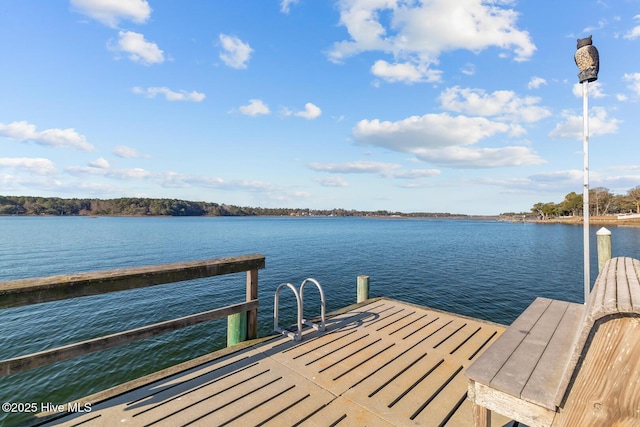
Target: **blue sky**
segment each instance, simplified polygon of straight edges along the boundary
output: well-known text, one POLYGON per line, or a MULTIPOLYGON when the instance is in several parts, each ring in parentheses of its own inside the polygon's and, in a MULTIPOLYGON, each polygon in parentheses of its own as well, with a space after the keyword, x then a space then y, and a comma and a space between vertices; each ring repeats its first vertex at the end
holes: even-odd
POLYGON ((640 0, 575 1, 449 0, 254 0, 212 1, 78 0, 62 1, 20 0, 0 4, 0 194, 92 198, 141 197, 175 198, 247 206, 488 214, 527 211, 537 202, 559 202, 571 191, 582 193, 582 92, 573 58, 577 39, 591 35, 601 57, 599 80, 589 85, 590 185, 623 194, 640 183, 640 0))

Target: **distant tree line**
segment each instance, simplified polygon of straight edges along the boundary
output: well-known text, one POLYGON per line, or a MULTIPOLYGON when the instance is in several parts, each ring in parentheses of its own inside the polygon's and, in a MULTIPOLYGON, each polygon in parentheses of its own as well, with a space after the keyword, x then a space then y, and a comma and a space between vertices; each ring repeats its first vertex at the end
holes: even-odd
POLYGON ((454 215, 447 213, 414 213, 408 214, 383 210, 369 211, 348 210, 339 208, 328 210, 316 210, 304 208, 276 208, 242 207, 231 205, 206 202, 198 202, 173 199, 139 198, 91 199, 19 196, 0 196, 0 215, 39 215, 62 216, 214 216, 382 216, 425 217, 468 217, 464 215, 454 215))
MULTIPOLYGON (((613 195, 609 189, 602 187, 593 188, 589 190, 589 215, 598 216, 612 215, 631 212, 640 213, 640 185, 628 190, 626 195, 613 195)), ((583 216, 583 195, 572 192, 567 194, 562 202, 558 203, 549 202, 545 203, 540 202, 535 204, 530 210, 541 219, 547 219, 555 217, 568 216, 583 216)))

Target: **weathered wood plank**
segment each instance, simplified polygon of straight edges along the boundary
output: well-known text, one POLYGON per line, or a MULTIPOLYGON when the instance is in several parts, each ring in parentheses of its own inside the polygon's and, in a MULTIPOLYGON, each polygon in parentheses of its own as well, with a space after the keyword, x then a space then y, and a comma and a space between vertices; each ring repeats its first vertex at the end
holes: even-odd
POLYGON ((599 325, 576 379, 568 396, 567 402, 554 421, 554 426, 637 426, 640 419, 640 317, 623 317, 610 320, 599 325))
POLYGON ((615 258, 614 261, 615 268, 613 270, 614 276, 613 280, 606 280, 599 284, 603 289, 601 291, 604 295, 602 309, 597 309, 599 310, 592 309, 593 316, 599 316, 602 314, 614 312, 618 310, 618 292, 619 285, 627 283, 626 276, 625 262, 623 258, 615 258))
POLYGON ((69 276, 62 275, 47 277, 14 280, 0 283, 0 308, 6 308, 119 291, 177 282, 208 277, 261 269, 265 267, 265 256, 257 254, 234 257, 140 267, 85 273, 69 276))
POLYGON ((629 281, 633 276, 633 265, 630 261, 632 259, 626 258, 621 261, 623 268, 618 272, 619 278, 615 284, 616 290, 616 309, 621 312, 630 311, 632 310, 632 306, 630 298, 630 285, 629 281), (620 277, 622 273, 623 277, 620 277))
POLYGON ((474 382, 470 385, 469 395, 474 397, 474 403, 503 415, 509 418, 525 424, 529 427, 549 427, 552 423, 555 412, 524 400, 496 390, 480 383, 474 382))
POLYGON ((628 276, 630 291, 630 297, 632 309, 631 310, 635 313, 640 313, 640 260, 632 259, 630 260, 632 266, 629 270, 631 274, 628 276))
POLYGON ((474 403, 472 404, 473 418, 473 427, 491 427, 491 411, 484 407, 478 404, 474 403))
POLYGON ((592 301, 590 301, 589 318, 593 321, 610 314, 623 313, 633 313, 640 314, 640 260, 624 257, 620 257, 612 259, 606 263, 603 271, 596 281, 593 292, 594 296, 592 301))
MULTIPOLYGON (((553 300, 536 322, 491 382, 490 386, 495 389, 520 398, 522 392, 544 352, 548 344, 566 312, 569 303, 562 301, 553 300)), ((565 361, 569 358, 570 348, 566 348, 563 352, 562 356, 565 361)), ((557 384, 547 383, 545 385, 550 388, 545 391, 555 390, 557 384)), ((554 378, 555 382, 560 378, 554 378)), ((559 363, 558 359, 554 363, 559 363)))
POLYGON ((597 322, 605 317, 618 315, 622 313, 626 315, 640 315, 640 306, 635 301, 640 301, 640 286, 638 279, 640 272, 640 261, 626 257, 616 257, 606 262, 600 274, 596 280, 591 296, 585 308, 584 321, 580 329, 578 337, 574 346, 572 358, 569 363, 570 368, 565 373, 562 383, 568 385, 577 362, 582 356, 587 344, 592 329, 597 322), (611 299, 621 286, 629 286, 629 292, 632 302, 631 311, 621 311, 616 299, 611 299), (623 276, 618 275, 622 268, 625 272, 623 276), (626 268, 630 266, 634 268, 626 268))
POLYGON ((572 353, 577 331, 581 324, 585 305, 573 303, 569 303, 564 315, 524 388, 521 394, 522 398, 550 409, 555 409, 560 403, 566 384, 562 384, 563 374, 568 367, 572 353))
POLYGON ((255 300, 212 310, 188 316, 102 337, 44 351, 14 358, 0 361, 0 377, 73 358, 79 356, 111 348, 135 341, 166 333, 197 324, 226 317, 228 315, 250 310, 257 308, 259 302, 255 300))
POLYGON ((494 378, 529 333, 531 329, 542 315, 550 304, 552 300, 545 298, 537 298, 487 350, 466 370, 466 375, 473 380, 485 384, 490 384, 494 378))
POLYGON ((605 303, 606 299, 605 290, 606 292, 607 283, 615 283, 617 279, 616 274, 618 258, 612 258, 605 263, 602 270, 596 279, 595 283, 586 305, 590 308, 585 313, 586 317, 589 317, 593 313, 604 312, 606 304, 605 303))
MULTIPOLYGON (((462 404, 452 416, 445 426, 450 427, 467 427, 474 426, 474 420, 475 418, 473 404, 471 400, 467 397, 462 403, 462 404)), ((492 426, 492 422, 494 426, 512 427, 513 423, 512 420, 498 413, 493 413, 487 410, 486 412, 487 418, 487 427, 492 426)), ((482 408, 479 404, 477 408, 482 408)))

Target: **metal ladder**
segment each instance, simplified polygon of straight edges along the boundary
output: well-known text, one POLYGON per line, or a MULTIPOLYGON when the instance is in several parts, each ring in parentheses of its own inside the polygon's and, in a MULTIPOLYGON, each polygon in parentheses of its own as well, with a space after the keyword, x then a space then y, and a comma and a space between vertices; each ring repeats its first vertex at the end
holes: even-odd
POLYGON ((318 281, 312 278, 307 278, 300 285, 299 290, 291 283, 281 283, 276 290, 274 298, 274 331, 288 336, 295 341, 300 341, 302 338, 302 324, 312 327, 318 331, 325 331, 325 316, 326 304, 325 295, 323 289, 318 281), (297 306, 297 331, 294 332, 279 327, 279 315, 278 311, 279 303, 279 295, 281 290, 286 287, 290 288, 293 292, 296 298, 297 306), (321 304, 321 321, 319 325, 304 318, 304 287, 309 282, 314 283, 320 292, 321 304))

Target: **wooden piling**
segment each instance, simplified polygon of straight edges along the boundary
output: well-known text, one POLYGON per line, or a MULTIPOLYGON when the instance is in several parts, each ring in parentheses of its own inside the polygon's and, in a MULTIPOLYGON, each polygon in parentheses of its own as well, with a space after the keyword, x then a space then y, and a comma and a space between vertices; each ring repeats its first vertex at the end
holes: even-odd
POLYGON ((227 321, 227 347, 232 346, 247 340, 247 312, 242 312, 234 314, 228 316, 227 321))
POLYGON ((359 303, 368 299, 369 299, 369 276, 363 275, 359 275, 357 278, 357 303, 359 303))
POLYGON ((603 226, 596 232, 597 238, 598 267, 598 271, 601 271, 605 263, 612 258, 611 241, 611 232, 603 226))

